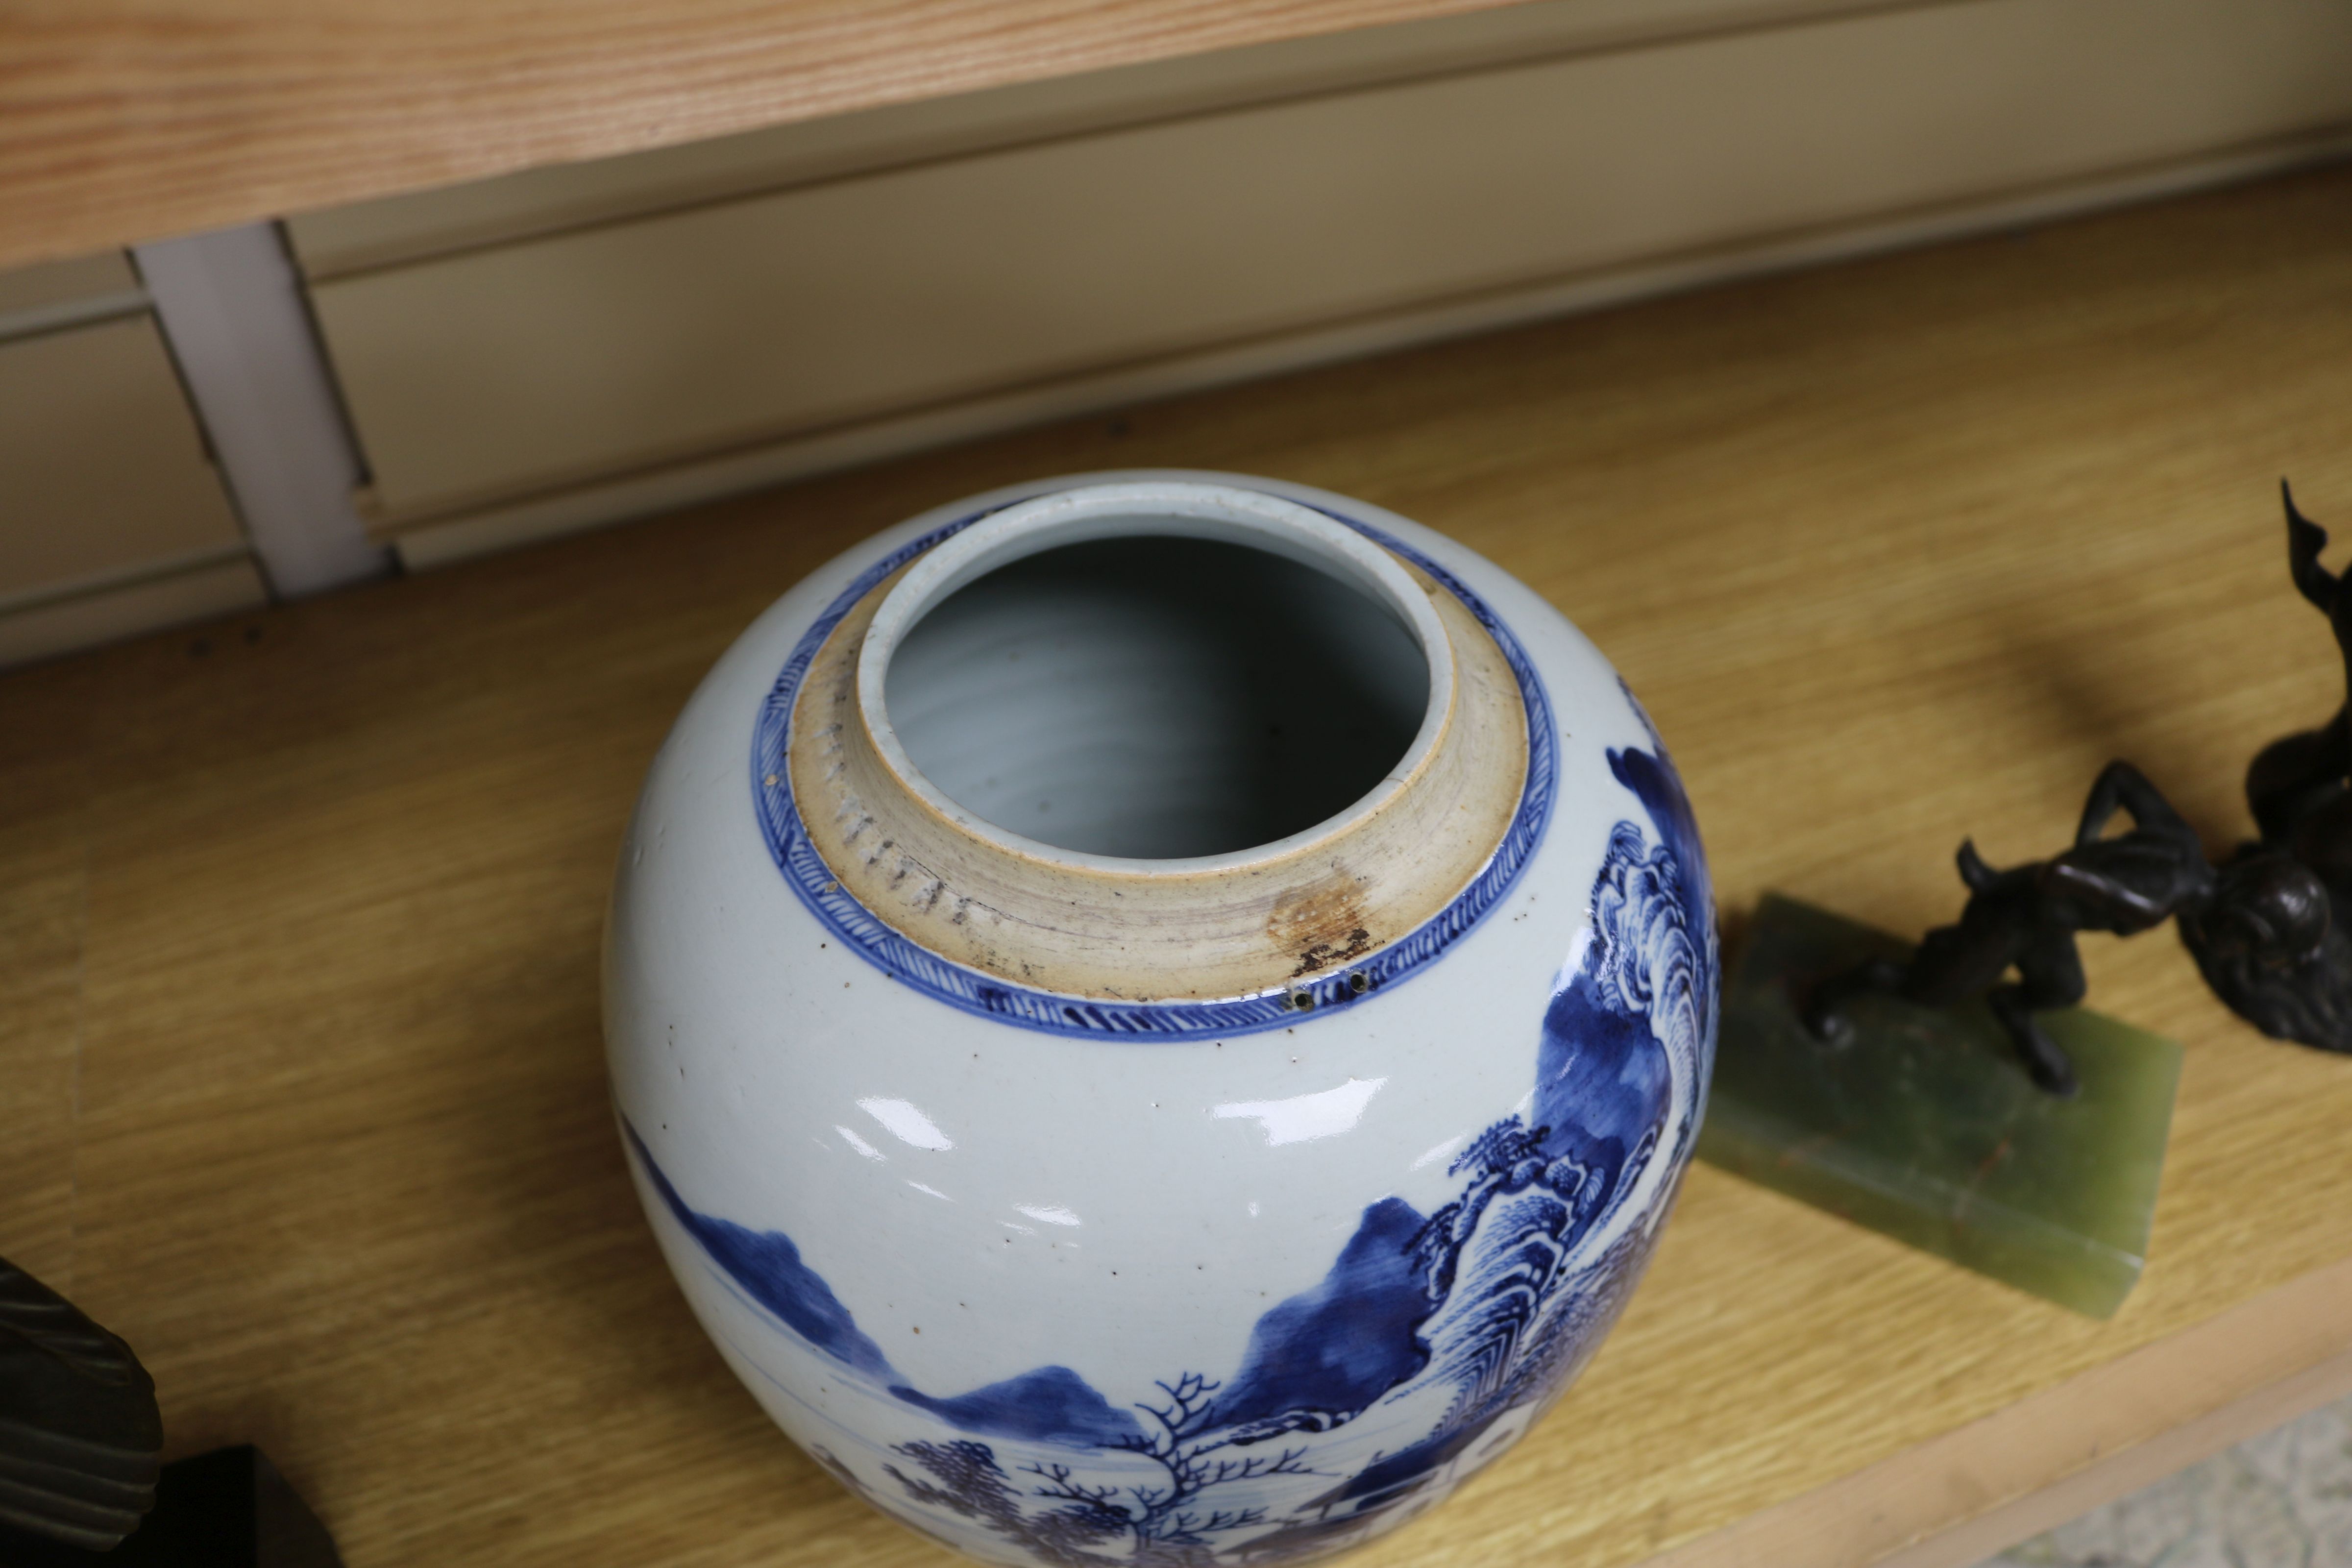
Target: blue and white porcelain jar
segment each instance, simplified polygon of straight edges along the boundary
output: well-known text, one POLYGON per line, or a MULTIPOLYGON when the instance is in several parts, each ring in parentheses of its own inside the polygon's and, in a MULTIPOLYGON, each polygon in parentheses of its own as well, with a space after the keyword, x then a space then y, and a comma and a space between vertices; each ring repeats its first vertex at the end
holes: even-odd
POLYGON ((1054 1564, 1297 1561, 1362 1541, 1423 1511, 1522 1434, 1597 1348, 1642 1269, 1695 1142, 1714 1047, 1718 952, 1706 869, 1685 796, 1646 717, 1591 645, 1528 588, 1470 552, 1381 509, 1306 488, 1232 475, 1149 472, 1053 479, 964 500, 910 521, 835 560, 781 598, 718 662, 656 758, 619 862, 604 961, 610 1071, 628 1154, 659 1243, 701 1322, 773 1419, 845 1484, 916 1530, 986 1561, 1054 1564))

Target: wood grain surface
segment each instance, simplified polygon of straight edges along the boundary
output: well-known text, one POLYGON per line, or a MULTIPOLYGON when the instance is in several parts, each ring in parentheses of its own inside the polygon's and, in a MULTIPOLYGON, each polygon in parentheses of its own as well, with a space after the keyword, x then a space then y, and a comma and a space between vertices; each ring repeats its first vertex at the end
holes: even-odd
MULTIPOLYGON (((2238 781, 2256 745, 2329 715, 2345 679, 2325 625, 2289 588, 2275 484, 2286 473, 2311 515, 2352 533, 2352 172, 2334 172, 2053 228, 1722 289, 1005 437, 88 656, 0 679, 0 1250, 72 1290, 155 1369, 173 1454, 257 1439, 322 1512, 353 1568, 412 1564, 925 1564, 940 1552, 864 1509, 772 1429, 688 1318, 629 1192, 605 1100, 597 1017, 597 942, 609 864, 647 759, 707 665, 778 591, 855 539, 935 501, 1037 473, 1162 463, 1265 472, 1360 495, 1444 529, 1530 581, 1591 633, 1648 701, 1692 788, 1730 924, 1772 887, 1905 931, 1950 917, 1961 895, 1948 856, 1965 833, 2000 863, 2060 844, 2098 766, 2134 757, 2221 849, 2246 828, 2238 781)), ((2211 1002, 2175 942, 2086 942, 2095 1004, 2185 1042, 2187 1066, 2147 1275, 2113 1321, 2092 1322, 1705 1168, 1695 1170, 1649 1277, 1580 1386, 1460 1498, 1353 1561, 1374 1565, 1760 1562, 1856 1563, 1900 1549, 2330 1363, 2350 1332, 2352 1061, 2265 1041, 2211 1002)))
POLYGON ((0 264, 41 260, 542 164, 575 161, 881 105, 1225 47, 1481 9, 1504 0, 8 0, 0 24, 0 264))

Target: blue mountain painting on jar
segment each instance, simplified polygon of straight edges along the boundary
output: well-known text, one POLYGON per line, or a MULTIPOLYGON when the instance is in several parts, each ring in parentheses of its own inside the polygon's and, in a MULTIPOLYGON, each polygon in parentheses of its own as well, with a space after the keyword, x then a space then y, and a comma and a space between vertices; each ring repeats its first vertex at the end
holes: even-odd
MULTIPOLYGON (((1714 1046, 1718 961, 1711 889, 1690 806, 1646 717, 1581 638, 1502 574, 1412 524, 1293 486, 1267 490, 1369 541, 1450 615, 1454 647, 1482 632, 1515 688, 1507 717, 1526 731, 1509 823, 1528 826, 1518 864, 1495 872, 1507 827, 1489 844, 1481 907, 1465 915, 1460 889, 1406 931, 1364 938, 1376 918, 1293 952, 1297 971, 1262 989, 1266 1016, 1236 1015, 1169 1045, 1101 1038, 1140 1016, 1178 1017, 1190 1004, 1165 994, 1103 997, 1062 1017, 988 1019, 988 1005, 927 997, 952 1042, 898 1045, 917 1062, 989 1055, 982 1042, 1010 1030, 1075 1063, 1109 1052, 1188 1052, 1205 1065, 1378 1020, 1415 991, 1437 998, 1454 965, 1475 985, 1477 952, 1528 952, 1550 929, 1570 941, 1524 1011, 1462 1004, 1459 1077, 1495 1086, 1486 1120, 1412 1156, 1410 1179, 1327 1200, 1352 1224, 1311 1284, 1267 1300, 1228 1361, 1136 1365, 1154 1338, 1073 1306, 1068 1357, 959 1384, 939 1335, 986 1337, 1012 1320, 965 1310, 1028 1263, 979 1273, 945 1323, 900 1331, 903 1260, 844 1278, 839 1242, 810 1251, 808 1227, 760 1223, 780 1202, 701 1190, 679 1163, 719 1169, 709 1149, 677 1142, 697 1063, 640 1045, 615 1079, 626 1143, 658 1236, 721 1352, 782 1423, 838 1479, 891 1515, 971 1555, 1008 1563, 1181 1564, 1291 1562, 1349 1545, 1417 1515, 1519 1437, 1571 1382, 1612 1324, 1648 1258, 1696 1139, 1714 1046), (1384 971, 1381 952, 1424 954, 1384 971)), ((1353 1138, 1405 1083, 1446 1078, 1429 1044, 1362 1047, 1339 1088, 1238 1106, 1264 1121, 1267 1146, 1295 1136, 1259 1106, 1305 1105, 1353 1138)), ((874 1110, 916 1100, 859 1099, 907 1147, 841 1122, 823 1171, 880 1182, 887 1155, 968 1145, 944 1117, 874 1110)), ((892 557, 877 549, 827 597, 828 609, 870 601, 942 537, 934 521, 892 557)), ((845 890, 868 915, 889 883, 829 876, 795 895, 814 915, 845 890)), ((1188 1303, 1179 1278, 1133 1310, 1138 1321, 1181 1321, 1188 1303)), ((824 940, 870 969, 888 944, 836 923, 824 940)), ((805 650, 837 634, 803 610, 788 642, 805 650)), ((1086 1181, 1110 1185, 1141 1179, 1096 1154, 1086 1181)), ((891 1178, 950 1205, 958 1195, 887 1166, 891 1178)), ((793 847, 770 833, 769 858, 790 877, 793 847)), ((787 694, 803 722, 810 657, 787 694)), ((784 821, 815 837, 804 798, 784 821)), ((1202 1226, 1202 1270, 1213 1261, 1217 1226, 1202 1226)), ((762 787, 786 766, 754 756, 762 787)), ((889 976, 908 994, 935 981, 889 976)))

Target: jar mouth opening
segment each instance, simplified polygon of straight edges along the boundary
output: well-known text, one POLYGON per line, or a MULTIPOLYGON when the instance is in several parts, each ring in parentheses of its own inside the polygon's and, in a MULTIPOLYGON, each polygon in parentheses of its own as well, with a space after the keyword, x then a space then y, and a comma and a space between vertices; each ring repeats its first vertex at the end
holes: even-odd
POLYGON ((875 753, 909 793, 967 832, 1021 856, 1094 872, 1198 874, 1290 856, 1375 816, 1428 767, 1444 735, 1455 696, 1454 652, 1428 594, 1395 557, 1350 527, 1300 503, 1236 486, 1154 480, 1084 485, 1020 502, 970 525, 918 560, 883 596, 858 647, 856 702, 875 753))

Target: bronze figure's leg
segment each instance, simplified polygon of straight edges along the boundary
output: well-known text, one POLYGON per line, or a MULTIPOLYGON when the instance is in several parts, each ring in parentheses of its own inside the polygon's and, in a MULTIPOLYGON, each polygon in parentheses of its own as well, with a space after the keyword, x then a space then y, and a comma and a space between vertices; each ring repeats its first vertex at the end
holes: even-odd
POLYGON ((2326 886, 2352 893, 2352 793, 2339 793, 2324 805, 2309 813, 2297 822, 2288 847, 2294 860, 2315 872, 2326 886))
POLYGON ((2352 717, 2343 710, 2323 729, 2291 734, 2262 749, 2249 769, 2244 788, 2263 843, 2283 847, 2292 844, 2301 822, 2346 796, 2347 775, 2352 775, 2352 717))
POLYGON ((2034 1019, 2021 985, 2008 984, 1986 994, 1986 1002, 2016 1045, 2022 1065, 2039 1088, 2061 1098, 2072 1098, 2079 1088, 2070 1059, 2043 1032, 2034 1019))
POLYGON ((2077 1093, 2078 1082, 2071 1060, 2048 1037, 2032 1016, 2039 1011, 2076 1005, 2087 989, 2078 953, 2071 935, 2052 933, 2041 937, 2018 963, 2021 983, 1993 988, 1986 999, 2011 1038, 2030 1076, 2041 1089, 2067 1099, 2077 1093))
POLYGON ((1817 1039, 1834 1046, 1843 1046, 1852 1041, 1852 1024, 1843 1016, 1843 1007, 1855 997, 1867 994, 1897 994, 1905 988, 1906 967, 1889 959, 1867 961, 1815 984, 1801 1004, 1801 1019, 1808 1031, 1817 1039))
MULTIPOLYGON (((2352 710, 2342 708, 2323 729, 2290 735, 2263 749, 2248 772, 2246 790, 2264 843, 2288 847, 2304 820, 2343 798, 2352 769, 2352 710)), ((2290 574, 2299 594, 2326 615, 2347 668, 2347 702, 2352 702, 2352 595, 2346 594, 2342 579, 2321 566, 2320 557, 2328 541, 2326 531, 2301 514, 2285 482, 2281 485, 2288 533, 2290 574)))
POLYGON ((1857 996, 1869 994, 1894 994, 1920 1006, 1945 1007, 1962 1003, 1995 984, 2010 965, 2015 942, 2007 924, 1986 915, 1987 905, 1973 898, 1960 922, 1927 931, 1908 964, 1883 959, 1865 962, 1818 984, 1805 1000, 1801 1011, 1808 1030, 1823 1042, 1842 1045, 1850 1036, 1850 1025, 1841 1016, 1843 1006, 1857 996))
POLYGON ((1924 936, 1908 969, 1901 994, 1919 1005, 1944 1008, 1960 1005, 1997 984, 2018 956, 2030 926, 2031 907, 1979 894, 1964 908, 1959 923, 1932 929, 1924 936))

